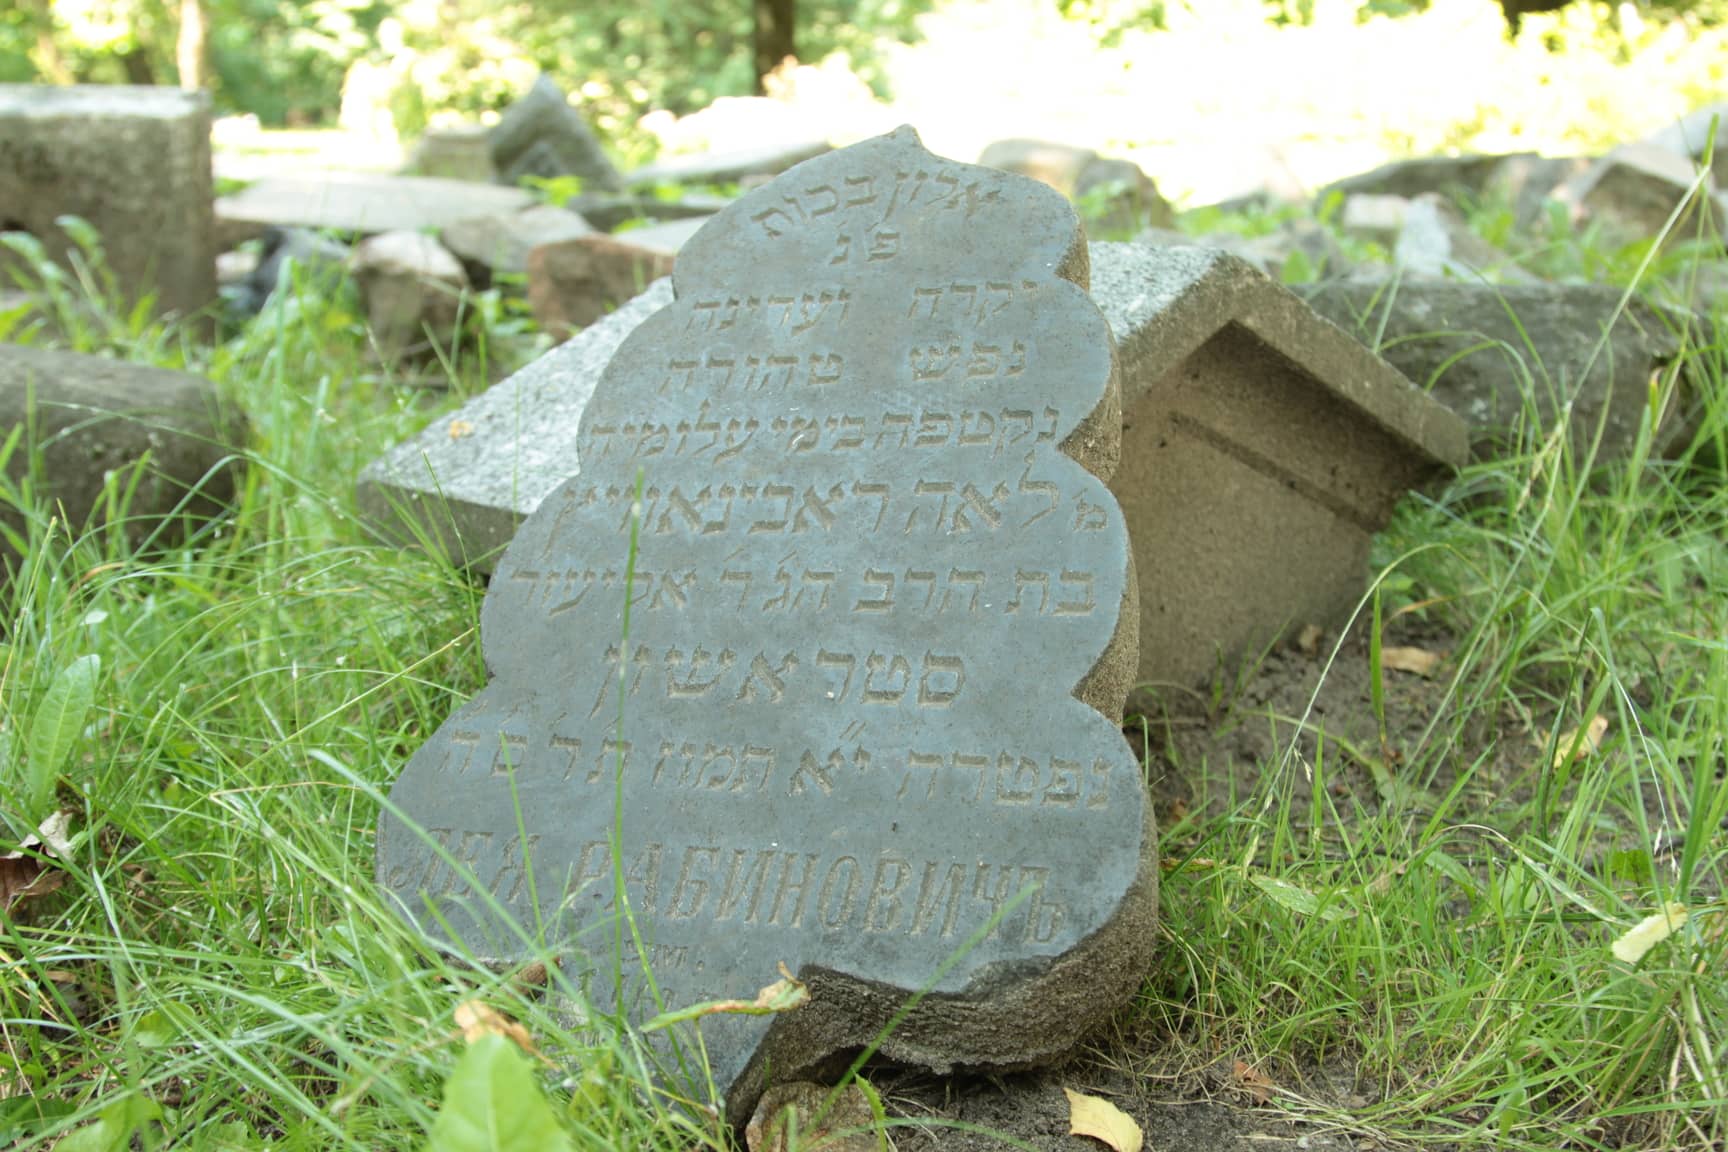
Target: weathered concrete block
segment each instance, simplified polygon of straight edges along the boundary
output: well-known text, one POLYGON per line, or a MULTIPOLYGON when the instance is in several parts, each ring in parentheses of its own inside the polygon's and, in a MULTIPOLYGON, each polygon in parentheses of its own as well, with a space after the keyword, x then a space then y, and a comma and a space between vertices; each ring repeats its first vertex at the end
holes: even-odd
MULTIPOLYGON (((1532 423, 1544 430, 1570 405, 1569 433, 1577 450, 1585 448, 1605 418, 1599 463, 1625 456, 1635 441, 1647 406, 1650 377, 1679 355, 1682 333, 1691 317, 1633 300, 1621 307, 1622 290, 1608 285, 1498 285, 1406 281, 1313 285, 1299 290, 1319 313, 1368 342, 1379 340, 1385 359, 1467 422, 1474 454, 1490 458, 1518 442, 1520 430, 1532 423)), ((1655 449, 1668 451, 1688 430, 1691 396, 1685 389, 1657 433, 1655 449)))
POLYGON ((490 135, 491 158, 502 182, 514 186, 527 177, 551 178, 568 175, 576 176, 588 190, 616 191, 622 188, 622 180, 594 133, 576 110, 571 107, 564 92, 550 78, 543 75, 537 78, 530 90, 508 108, 490 135))
POLYGON ((462 264, 434 238, 419 232, 393 231, 368 238, 355 248, 351 268, 367 313, 368 325, 379 352, 388 358, 450 348, 456 339, 468 283, 462 264))
POLYGON ((524 519, 560 484, 578 474, 577 428, 598 380, 621 343, 646 318, 672 302, 671 280, 662 279, 609 315, 376 460, 360 474, 357 502, 363 515, 399 541, 427 543, 448 561, 488 574, 524 519))
POLYGON ((265 179, 216 202, 216 217, 233 238, 262 233, 270 225, 373 235, 389 231, 437 231, 456 222, 481 216, 522 211, 536 202, 529 191, 454 180, 356 173, 325 172, 301 177, 265 179))
POLYGON ((1228 254, 1200 249, 1093 244, 1092 292, 1116 334, 1123 382, 1123 461, 1111 484, 1128 520, 1141 588, 1140 682, 1195 686, 1295 626, 1336 624, 1352 612, 1366 586, 1368 545, 1405 491, 1466 457, 1463 422, 1287 291, 1228 254))
POLYGON ((533 248, 528 257, 528 300, 534 316, 544 329, 560 337, 598 320, 623 302, 638 296, 652 281, 671 274, 679 250, 707 222, 699 217, 641 228, 614 235, 593 234, 533 248))
MULTIPOLYGON (((26 477, 33 452, 40 450, 44 486, 37 491, 48 506, 63 510, 73 534, 99 524, 106 477, 145 462, 123 529, 134 548, 151 541, 170 544, 187 524, 222 513, 233 498, 238 467, 231 458, 245 443, 245 422, 236 412, 222 412, 213 384, 194 375, 83 355, 0 343, 0 437, 23 425, 27 437, 6 463, 7 475, 17 484, 26 477)), ((0 522, 23 534, 26 520, 19 508, 0 504, 0 522)), ((21 558, 8 544, 0 541, 0 564, 16 570, 21 558)))
POLYGON ((1135 585, 1126 528, 1104 480, 1116 462, 1119 421, 1110 331, 1084 291, 1087 254, 1074 212, 1053 192, 1025 180, 932 157, 909 128, 809 162, 715 218, 680 257, 677 300, 642 323, 613 357, 581 419, 582 470, 525 520, 491 582, 481 624, 491 682, 417 752, 392 789, 393 808, 426 831, 386 813, 378 831, 379 880, 425 928, 483 958, 523 953, 473 886, 576 951, 570 968, 599 1004, 650 1013, 635 973, 650 962, 665 1005, 755 994, 785 964, 808 984, 809 1003, 776 1017, 714 1015, 700 1022, 706 1058, 735 1124, 769 1084, 807 1078, 872 1041, 904 1007, 881 1052, 939 1070, 1023 1067, 1056 1057, 1134 994, 1156 945, 1156 850, 1139 765, 1117 727, 1134 665, 1135 585), (613 846, 648 956, 621 956, 627 987, 613 983, 613 846), (831 214, 791 215, 789 197, 819 206, 832 190, 851 202, 831 214), (927 177, 895 197, 893 172, 927 177), (624 824, 614 828, 614 789, 623 788, 624 824), (627 642, 619 626, 627 595, 633 599, 627 642), (633 582, 623 576, 636 522, 633 582))
MULTIPOLYGON (((107 261, 123 289, 135 297, 154 292, 159 310, 188 316, 212 303, 216 295, 209 96, 158 87, 0 85, 0 231, 23 230, 38 238, 52 257, 64 263, 75 246, 55 221, 62 215, 79 216, 94 226, 103 240, 107 261)), ((11 256, 0 250, 0 280, 11 256)))

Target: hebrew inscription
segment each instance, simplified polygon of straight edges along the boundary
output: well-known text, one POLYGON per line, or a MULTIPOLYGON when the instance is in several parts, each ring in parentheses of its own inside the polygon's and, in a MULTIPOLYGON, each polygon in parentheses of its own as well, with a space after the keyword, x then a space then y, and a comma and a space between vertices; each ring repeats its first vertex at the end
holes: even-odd
POLYGON ((1152 947, 1156 868, 1139 767, 1115 726, 1134 663, 1135 591, 1123 519, 1105 484, 1120 433, 1109 330, 1083 290, 1085 245, 1071 210, 1055 193, 1015 176, 937 159, 905 130, 803 164, 724 211, 684 248, 676 272, 676 302, 641 325, 607 368, 581 421, 581 471, 528 518, 497 569, 481 617, 491 683, 429 738, 400 775, 378 837, 378 877, 411 918, 450 944, 491 959, 523 953, 520 930, 571 951, 596 1004, 652 1015, 642 979, 610 985, 618 871, 643 937, 642 959, 652 964, 665 1007, 755 994, 784 964, 812 983, 812 1006, 778 1018, 714 1016, 701 1024, 708 1060, 732 1107, 754 1098, 764 1083, 870 1039, 907 995, 936 983, 884 1051, 931 1065, 1023 1065, 1053 1055, 1132 991, 1152 947), (614 847, 614 794, 622 788, 624 814, 614 847))

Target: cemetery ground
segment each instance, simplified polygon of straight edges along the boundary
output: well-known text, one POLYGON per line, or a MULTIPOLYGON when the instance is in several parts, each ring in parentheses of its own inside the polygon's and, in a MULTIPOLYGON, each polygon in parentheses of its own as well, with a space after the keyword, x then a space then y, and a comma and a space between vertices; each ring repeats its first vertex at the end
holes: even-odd
MULTIPOLYGON (((1348 632, 1304 636, 1217 673, 1208 692, 1168 691, 1129 725, 1157 811, 1164 857, 1160 956, 1135 1002, 1070 1063, 1036 1075, 953 1080, 866 1065, 874 1114, 898 1149, 1088 1146, 1069 1135, 1063 1086, 1109 1098, 1146 1128, 1150 1148, 1717 1148, 1728 1135, 1728 1000, 1723 981, 1723 733, 1728 730, 1728 400, 1720 347, 1693 348, 1706 396, 1693 439, 1665 459, 1651 451, 1650 419, 1629 456, 1603 468, 1533 421, 1517 448, 1407 501, 1375 547, 1376 578, 1348 632)), ((482 587, 422 552, 381 543, 354 517, 353 482, 362 465, 545 344, 497 293, 476 296, 475 340, 416 370, 377 362, 349 283, 303 279, 254 320, 211 341, 111 304, 94 257, 88 275, 47 284, 60 345, 206 373, 252 424, 234 511, 179 543, 140 547, 115 530, 63 523, 25 487, 6 496, 30 510, 0 663, 0 754, 9 760, 6 838, 29 846, 0 861, 0 1140, 63 1148, 725 1148, 732 1135, 709 1114, 696 1048, 686 1105, 651 1090, 642 1038, 612 1027, 561 1028, 543 995, 557 964, 480 972, 441 956, 387 906, 372 878, 381 797, 405 758, 487 679, 478 637, 482 587)), ((1682 283, 1697 271, 1696 245, 1612 250, 1566 231, 1511 236, 1508 214, 1478 205, 1471 226, 1532 263, 1589 268, 1632 291, 1682 283)), ((1206 230, 1267 231, 1293 210, 1204 219, 1206 230)), ((1648 380, 1650 412, 1675 401, 1673 372, 1648 380)), ((109 478, 115 520, 124 518, 129 476, 109 478)))

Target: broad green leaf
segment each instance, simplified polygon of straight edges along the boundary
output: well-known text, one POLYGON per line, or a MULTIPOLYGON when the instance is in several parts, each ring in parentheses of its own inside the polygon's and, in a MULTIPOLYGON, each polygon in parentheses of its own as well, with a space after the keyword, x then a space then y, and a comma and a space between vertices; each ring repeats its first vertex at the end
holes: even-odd
POLYGON ((128 1152, 133 1137, 143 1125, 160 1117, 160 1108, 154 1102, 142 1097, 130 1095, 104 1108, 97 1121, 67 1134, 56 1144, 56 1152, 128 1152))
POLYGON ((1348 909, 1332 904, 1322 907, 1319 897, 1303 888, 1288 881, 1268 876, 1254 875, 1249 877, 1250 882, 1281 906, 1300 915, 1318 915, 1323 919, 1330 921, 1346 919, 1354 914, 1348 909))
POLYGON ((445 1085, 444 1102, 427 1140, 426 1152, 573 1152, 573 1146, 542 1092, 534 1064, 511 1042, 496 1033, 484 1033, 469 1046, 445 1085))
POLYGON ((29 757, 27 799, 33 818, 45 815, 52 798, 54 781, 73 747, 94 702, 96 686, 100 671, 100 656, 89 654, 74 661, 59 672, 42 699, 32 721, 27 750, 29 757))

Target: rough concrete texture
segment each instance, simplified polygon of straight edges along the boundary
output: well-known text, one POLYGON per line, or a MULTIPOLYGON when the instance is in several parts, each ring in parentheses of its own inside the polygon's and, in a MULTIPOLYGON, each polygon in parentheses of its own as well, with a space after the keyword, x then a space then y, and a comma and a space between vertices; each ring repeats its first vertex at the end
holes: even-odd
MULTIPOLYGON (((507 914, 533 924, 532 891, 551 933, 582 948, 595 1003, 616 1003, 611 971, 613 793, 623 787, 622 877, 666 1005, 756 994, 785 962, 809 986, 810 1003, 776 1017, 716 1015, 701 1022, 705 1053, 735 1124, 771 1083, 810 1078, 873 1039, 918 989, 930 989, 884 1041, 885 1056, 939 1070, 1029 1066, 1058 1056, 1134 994, 1156 945, 1156 850, 1139 765, 1117 727, 1134 663, 1136 585, 1125 526, 1103 480, 1117 461, 1120 421, 1109 328, 1084 293, 1088 257, 1075 215, 1056 193, 1026 180, 935 158, 904 129, 804 164, 714 219, 687 247, 676 270, 677 300, 638 327, 609 364, 581 420, 582 470, 523 523, 492 580, 480 622, 491 682, 417 752, 393 787, 392 801, 425 835, 386 813, 378 831, 378 876, 412 917, 482 958, 522 954, 469 884, 493 893, 507 914), (641 529, 629 593, 624 578, 634 523, 641 529), (618 641, 625 595, 634 598, 627 644, 618 641)), ((644 1014, 634 978, 621 1001, 644 1014)))
POLYGON ((1174 223, 1174 210, 1158 191, 1154 180, 1132 161, 1101 157, 1096 151, 1053 142, 1025 139, 1006 139, 989 144, 980 155, 979 164, 1024 175, 1052 186, 1078 204, 1094 193, 1106 198, 1094 227, 1116 231, 1132 231, 1143 227, 1168 228, 1174 223))
MULTIPOLYGON (((1459 282, 1363 283, 1309 285, 1300 290, 1318 312, 1370 344, 1377 339, 1383 355, 1408 378, 1466 421, 1474 454, 1486 458, 1516 447, 1526 428, 1543 436, 1566 404, 1571 403, 1570 434, 1576 451, 1588 446, 1600 421, 1606 420, 1597 459, 1604 462, 1624 455, 1634 443, 1647 405, 1651 375, 1680 354, 1680 335, 1691 317, 1633 300, 1621 309, 1621 289, 1604 285, 1488 285, 1459 282)), ((1656 449, 1665 451, 1687 432, 1692 395, 1684 389, 1658 432, 1656 449)))
POLYGON ((621 177, 585 120, 569 103, 565 93, 549 78, 542 74, 522 97, 509 107, 492 130, 490 140, 492 161, 500 181, 513 187, 528 177, 551 178, 568 175, 578 177, 587 189, 616 192, 623 186, 621 177))
POLYGON ((376 350, 387 358, 451 349, 464 311, 468 279, 460 262, 434 238, 419 232, 391 231, 364 239, 354 250, 351 269, 367 314, 368 327, 376 350))
POLYGON ((662 278, 640 296, 382 456, 362 470, 357 499, 363 516, 402 542, 425 542, 451 562, 489 574, 520 523, 560 484, 578 474, 577 426, 603 370, 626 337, 646 318, 672 302, 671 280, 662 278))
MULTIPOLYGON (((99 523, 107 475, 115 473, 123 490, 130 482, 129 469, 143 461, 143 473, 126 511, 125 532, 133 546, 174 541, 188 524, 221 513, 233 498, 236 467, 231 458, 245 442, 245 424, 238 414, 221 412, 213 384, 193 375, 95 357, 0 343, 0 435, 24 425, 26 438, 5 464, 12 483, 23 483, 34 451, 41 451, 40 507, 63 518, 75 535, 99 523)), ((0 522, 28 537, 25 514, 10 503, 0 504, 0 522)), ((0 564, 15 570, 21 556, 0 540, 0 564)))
POLYGON ((633 187, 648 187, 659 184, 722 184, 742 181, 755 177, 773 177, 797 164, 830 151, 832 147, 825 139, 803 141, 746 149, 695 153, 670 157, 636 170, 629 175, 626 182, 633 187))
POLYGON ((871 1099, 857 1082, 840 1089, 805 1081, 777 1085, 763 1094, 745 1130, 745 1142, 749 1152, 795 1152, 799 1148, 820 1149, 824 1152, 884 1152, 883 1129, 877 1126, 871 1099))
POLYGON ((691 218, 640 228, 613 235, 594 234, 536 247, 529 253, 527 298, 535 319, 545 329, 559 338, 590 324, 641 293, 651 281, 672 273, 678 251, 706 223, 704 218, 691 218))
POLYGON ((216 202, 216 214, 230 241, 261 233, 268 226, 300 227, 370 235, 394 230, 434 232, 457 222, 479 216, 520 211, 536 203, 531 192, 454 180, 356 173, 325 172, 303 176, 268 178, 216 202))
MULTIPOLYGON (((1692 160, 1659 147, 1641 143, 1619 146, 1559 189, 1557 197, 1569 205, 1576 220, 1601 222, 1625 239, 1654 238, 1667 226, 1670 217, 1690 195, 1696 174, 1692 160)), ((1715 183, 1707 174, 1701 193, 1692 199, 1675 223, 1673 237, 1690 240, 1699 225, 1699 210, 1709 214, 1708 226, 1714 236, 1724 235, 1728 214, 1715 196, 1715 183)))
POLYGON ((520 212, 488 215, 455 222, 440 232, 440 241, 465 264, 471 279, 481 288, 489 287, 495 275, 524 275, 527 270, 529 253, 537 246, 569 240, 595 232, 588 222, 576 213, 550 205, 537 205, 520 212))
MULTIPOLYGON (((26 231, 40 240, 51 257, 64 264, 76 247, 55 220, 68 214, 88 221, 102 237, 107 263, 124 291, 135 297, 154 292, 159 310, 187 316, 207 307, 216 296, 209 96, 159 87, 0 85, 0 231, 26 231)), ((6 280, 10 254, 0 249, 0 280, 6 280)))
POLYGON ((1111 483, 1130 526, 1141 590, 1140 683, 1194 687, 1295 627, 1335 624, 1349 616, 1366 586, 1368 543, 1405 490, 1464 460, 1467 438, 1461 421, 1283 288, 1230 255, 1208 250, 1101 243, 1092 245, 1092 291, 1117 337, 1123 385, 1122 464, 1111 483))

